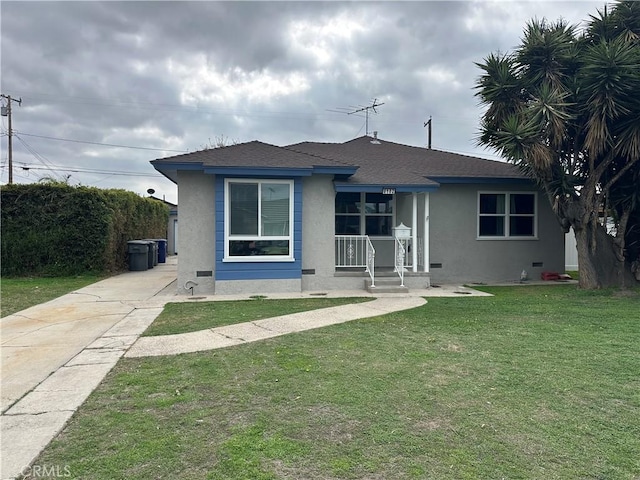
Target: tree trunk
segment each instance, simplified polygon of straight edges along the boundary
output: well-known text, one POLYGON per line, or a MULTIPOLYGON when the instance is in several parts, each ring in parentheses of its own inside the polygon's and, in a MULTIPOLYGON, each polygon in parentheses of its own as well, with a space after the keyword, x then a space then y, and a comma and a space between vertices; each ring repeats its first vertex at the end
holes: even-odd
POLYGON ((630 263, 618 259, 615 253, 614 238, 608 234, 603 226, 599 224, 588 223, 581 228, 574 227, 578 255, 579 273, 579 287, 586 289, 597 289, 611 287, 623 288, 637 283, 631 271, 630 263))

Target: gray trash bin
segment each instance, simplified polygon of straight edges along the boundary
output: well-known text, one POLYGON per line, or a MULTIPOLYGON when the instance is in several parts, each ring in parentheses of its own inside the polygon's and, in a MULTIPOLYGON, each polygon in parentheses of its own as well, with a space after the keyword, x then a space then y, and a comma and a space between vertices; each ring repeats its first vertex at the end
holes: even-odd
POLYGON ((135 240, 127 242, 127 251, 129 259, 128 261, 129 265, 129 270, 134 271, 144 271, 148 269, 149 249, 149 243, 145 241, 135 240))

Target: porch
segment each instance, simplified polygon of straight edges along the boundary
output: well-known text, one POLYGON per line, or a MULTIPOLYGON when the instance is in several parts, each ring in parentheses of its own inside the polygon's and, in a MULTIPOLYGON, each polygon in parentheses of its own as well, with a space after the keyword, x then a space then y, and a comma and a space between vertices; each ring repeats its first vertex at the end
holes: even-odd
POLYGON ((383 238, 373 239, 366 235, 335 235, 335 277, 363 278, 365 290, 370 292, 383 293, 400 293, 407 292, 409 288, 417 288, 422 289, 430 287, 430 273, 424 263, 424 243, 421 237, 411 238, 383 238), (377 250, 373 242, 378 244, 377 250))

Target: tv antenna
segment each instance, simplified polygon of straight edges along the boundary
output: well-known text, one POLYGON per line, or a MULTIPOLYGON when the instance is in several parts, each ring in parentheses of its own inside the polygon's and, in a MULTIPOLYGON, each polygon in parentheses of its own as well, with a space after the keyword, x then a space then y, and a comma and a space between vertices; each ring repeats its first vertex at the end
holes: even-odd
POLYGON ((375 97, 371 104, 372 105, 364 106, 361 105, 357 106, 351 106, 348 108, 340 108, 337 110, 327 110, 329 111, 351 115, 365 111, 365 127, 366 135, 369 135, 368 125, 369 113, 370 110, 377 114, 377 109, 375 108, 385 104, 383 103, 378 103, 377 97, 376 99, 375 97))

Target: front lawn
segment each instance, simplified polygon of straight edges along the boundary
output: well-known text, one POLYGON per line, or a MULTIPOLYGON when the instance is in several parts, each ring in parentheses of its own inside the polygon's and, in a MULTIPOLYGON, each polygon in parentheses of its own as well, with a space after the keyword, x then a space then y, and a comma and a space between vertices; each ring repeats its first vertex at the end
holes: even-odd
POLYGON ((60 277, 31 277, 9 278, 3 277, 0 282, 1 312, 0 316, 4 317, 35 305, 46 302, 63 295, 101 280, 103 277, 92 275, 82 275, 84 276, 60 277))
POLYGON ((100 479, 126 478, 131 479, 516 479, 631 479, 640 477, 640 292, 585 292, 569 285, 482 288, 495 297, 430 298, 424 307, 219 350, 174 356, 121 360, 35 464, 68 466, 73 478, 100 479))

